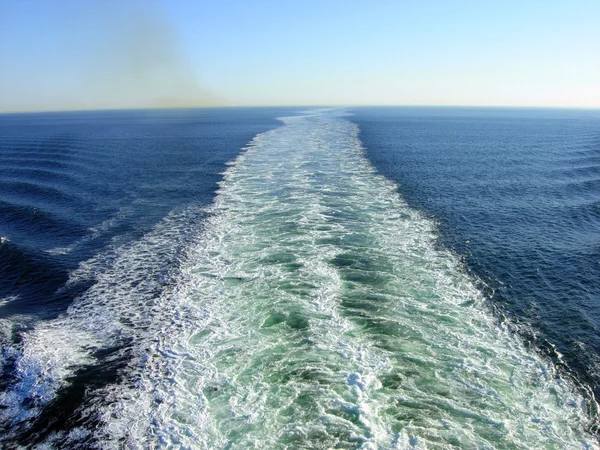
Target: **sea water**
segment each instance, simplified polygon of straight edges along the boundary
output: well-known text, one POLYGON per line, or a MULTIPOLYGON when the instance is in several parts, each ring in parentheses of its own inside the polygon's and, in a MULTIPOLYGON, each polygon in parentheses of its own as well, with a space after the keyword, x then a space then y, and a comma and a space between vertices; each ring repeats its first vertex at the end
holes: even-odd
MULTIPOLYGON (((591 388, 539 351, 497 309, 483 282, 461 257, 460 247, 445 246, 442 232, 451 222, 441 222, 409 195, 404 197, 402 181, 383 170, 372 128, 360 128, 361 113, 323 109, 280 115, 280 125, 257 135, 226 167, 210 202, 195 201, 193 194, 171 209, 168 199, 177 197, 177 190, 156 189, 132 207, 143 211, 156 203, 164 204, 163 217, 122 231, 107 218, 102 224, 113 233, 108 238, 85 229, 77 242, 45 249, 51 255, 70 255, 91 239, 103 242, 66 270, 65 280, 48 291, 69 294, 65 307, 41 318, 17 308, 5 320, 5 388, 1 397, 6 445, 38 443, 49 447, 298 448, 596 448, 595 427, 597 408, 591 388)), ((182 139, 191 155, 202 134, 197 130, 182 139)), ((5 307, 24 301, 15 286, 5 307)), ((168 137, 161 136, 161 150, 167 154, 173 149, 168 137)), ((180 175, 201 168, 188 163, 178 167, 180 175)), ((140 174, 150 188, 162 178, 147 179, 147 167, 140 174)), ((189 112, 184 118, 198 124, 208 121, 189 112)), ((15 251, 11 235, 6 233, 5 250, 15 251)), ((395 136, 400 155, 403 140, 395 136)), ((193 175, 183 185, 194 186, 193 175)))

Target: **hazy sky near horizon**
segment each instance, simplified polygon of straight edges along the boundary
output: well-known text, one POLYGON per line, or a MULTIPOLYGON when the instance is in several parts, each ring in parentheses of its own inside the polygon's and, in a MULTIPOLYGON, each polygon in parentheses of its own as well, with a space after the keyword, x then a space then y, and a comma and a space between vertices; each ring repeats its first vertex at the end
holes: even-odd
POLYGON ((600 107, 600 1, 594 0, 505 0, 496 2, 476 0, 369 1, 347 0, 188 0, 0 0, 0 111, 87 109, 220 105, 361 105, 366 104, 600 107))

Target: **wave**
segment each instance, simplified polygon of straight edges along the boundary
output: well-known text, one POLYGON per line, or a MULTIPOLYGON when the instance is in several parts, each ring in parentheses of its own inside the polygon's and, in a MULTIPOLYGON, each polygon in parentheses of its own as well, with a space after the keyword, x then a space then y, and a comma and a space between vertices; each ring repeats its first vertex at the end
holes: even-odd
POLYGON ((6 197, 11 196, 25 199, 29 198, 34 200, 38 203, 43 202, 53 203, 61 205, 73 205, 80 206, 83 202, 79 195, 72 192, 66 192, 66 189, 53 187, 44 185, 39 182, 34 183, 22 181, 12 181, 0 180, 0 187, 6 197))
POLYGON ((22 181, 39 182, 37 181, 69 184, 75 183, 75 178, 69 173, 59 171, 46 169, 26 168, 15 168, 17 167, 10 168, 4 167, 0 169, 0 176, 4 179, 22 181))
POLYGON ((29 234, 45 234, 49 233, 56 238, 65 237, 82 237, 85 233, 85 229, 71 220, 66 220, 56 216, 50 212, 32 206, 19 204, 0 200, 0 212, 5 227, 9 226, 15 229, 25 231, 29 234))
POLYGON ((66 281, 68 274, 67 268, 60 261, 37 254, 24 246, 18 245, 3 236, 0 245, 0 277, 2 284, 0 291, 0 296, 6 300, 0 303, 0 317, 6 317, 17 314, 25 314, 29 311, 35 310, 30 315, 52 316, 54 314, 52 304, 58 300, 55 293, 66 281), (32 305, 44 305, 46 310, 40 313, 37 308, 32 308, 32 305))

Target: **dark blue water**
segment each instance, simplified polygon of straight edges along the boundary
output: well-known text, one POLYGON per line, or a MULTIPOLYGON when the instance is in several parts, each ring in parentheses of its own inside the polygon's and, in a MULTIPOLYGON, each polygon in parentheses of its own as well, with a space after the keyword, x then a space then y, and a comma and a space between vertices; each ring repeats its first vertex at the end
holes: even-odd
POLYGON ((489 286, 492 304, 509 316, 534 347, 566 366, 600 395, 600 110, 425 108, 360 108, 352 119, 360 126, 360 135, 369 157, 380 172, 398 183, 400 192, 410 204, 425 211, 438 221, 442 232, 441 243, 463 255, 468 266, 489 286))
POLYGON ((226 162, 235 157, 254 135, 278 125, 274 117, 282 112, 269 109, 210 109, 198 110, 86 112, 43 114, 0 115, 0 234, 5 240, 1 247, 0 298, 19 296, 19 300, 6 303, 0 309, 0 317, 19 313, 52 315, 63 310, 70 300, 56 298, 55 290, 64 283, 67 272, 111 243, 126 242, 140 236, 172 211, 191 205, 205 205, 211 202, 226 162))
MULTIPOLYGON (((19 377, 12 348, 20 346, 24 335, 42 321, 50 320, 62 313, 81 295, 97 282, 97 274, 109 268, 129 244, 137 241, 168 215, 188 211, 179 220, 176 234, 155 244, 137 266, 108 275, 134 295, 150 297, 161 288, 161 283, 136 293, 144 279, 168 272, 177 265, 177 257, 195 226, 205 218, 201 208, 212 201, 227 162, 233 159, 255 135, 280 125, 274 118, 285 113, 283 109, 214 109, 195 110, 77 112, 0 115, 0 310, 1 338, 3 350, 1 388, 9 389, 19 377), (88 259, 95 261, 91 270, 71 281, 73 271, 88 259)), ((73 425, 75 411, 81 404, 84 392, 114 381, 122 375, 119 371, 128 355, 123 342, 116 347, 120 354, 109 362, 111 348, 95 356, 95 363, 77 373, 72 383, 47 410, 30 428, 4 424, 11 430, 11 442, 31 443, 54 430, 73 425)), ((25 402, 36 403, 25 395, 25 402)))
MULTIPOLYGON (((92 448, 111 447, 98 430, 118 430, 114 407, 135 386, 141 386, 154 402, 151 411, 170 401, 164 396, 165 386, 144 386, 144 361, 174 358, 178 349, 156 350, 162 323, 184 310, 162 301, 180 289, 191 248, 203 248, 203 229, 227 229, 227 224, 215 223, 211 207, 226 170, 256 135, 281 126, 277 117, 297 114, 295 110, 280 108, 216 109, 186 110, 89 112, 0 115, 0 334, 2 374, 0 381, 0 441, 6 449, 43 443, 55 448, 70 448, 73 441, 92 448)), ((437 223, 438 246, 455 252, 484 292, 493 314, 569 378, 585 396, 600 395, 600 111, 564 110, 417 108, 354 108, 349 119, 357 124, 367 158, 380 173, 397 184, 399 196, 437 223)), ((365 217, 335 210, 331 197, 358 210, 354 190, 367 198, 362 185, 349 188, 342 169, 330 178, 341 182, 321 187, 302 171, 323 169, 317 161, 289 162, 282 155, 295 148, 299 159, 316 157, 323 148, 347 150, 357 145, 345 118, 326 117, 292 124, 280 134, 268 134, 254 142, 254 152, 269 151, 281 158, 270 168, 268 157, 253 169, 242 165, 240 172, 253 182, 226 196, 234 212, 236 196, 259 197, 276 210, 277 201, 289 209, 295 197, 270 198, 277 191, 271 172, 289 171, 299 190, 308 182, 310 195, 322 195, 342 229, 362 229, 343 238, 370 241, 365 217)), ((398 334, 391 315, 372 324, 382 336, 398 334)), ((158 443, 169 426, 168 420, 151 431, 148 442, 158 443)), ((360 183, 373 176, 360 160, 345 161, 360 167, 360 183)), ((248 251, 241 236, 229 250, 233 256, 248 251)), ((324 318, 325 314, 293 324, 299 329, 324 318)), ((244 283, 243 277, 227 276, 226 287, 244 283)), ((385 185, 375 180, 373 195, 383 195, 385 185)), ((385 297, 373 290, 363 304, 385 297)), ((304 383, 309 377, 303 372, 292 376, 304 383)), ((282 233, 299 227, 286 221, 282 233)), ((207 335, 198 332, 183 347, 207 335)), ((423 230, 425 243, 427 227, 420 222, 413 227, 423 230)), ((229 364, 228 347, 224 351, 218 355, 229 364)), ((303 268, 294 264, 291 277, 303 268)), ((419 410, 417 400, 405 403, 419 410)), ((122 439, 117 445, 138 445, 122 439)), ((240 210, 232 218, 246 217, 240 210)), ((169 417, 180 426, 180 417, 169 417)), ((246 260, 246 266, 261 262, 246 260)))

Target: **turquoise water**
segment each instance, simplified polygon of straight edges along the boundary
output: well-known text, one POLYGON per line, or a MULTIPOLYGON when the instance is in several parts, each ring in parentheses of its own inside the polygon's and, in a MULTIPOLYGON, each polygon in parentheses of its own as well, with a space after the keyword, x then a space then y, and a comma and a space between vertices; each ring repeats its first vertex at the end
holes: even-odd
POLYGON ((139 366, 136 382, 105 412, 105 445, 116 444, 123 434, 133 446, 150 439, 170 448, 465 448, 595 448, 595 440, 585 433, 594 407, 568 382, 559 378, 551 364, 532 353, 489 312, 485 299, 462 269, 456 256, 435 246, 436 230, 434 223, 406 205, 393 183, 377 173, 365 158, 356 127, 340 113, 325 111, 282 119, 284 126, 258 136, 228 169, 202 233, 188 251, 176 290, 167 294, 174 306, 139 366))

